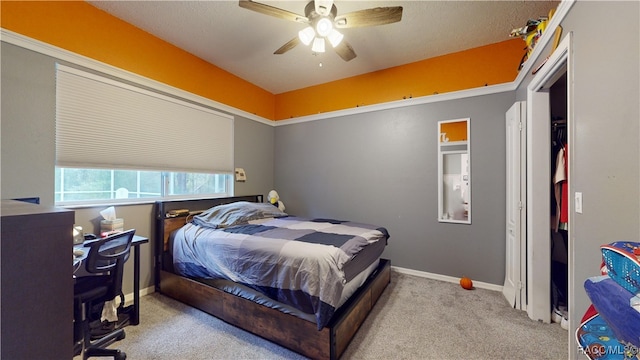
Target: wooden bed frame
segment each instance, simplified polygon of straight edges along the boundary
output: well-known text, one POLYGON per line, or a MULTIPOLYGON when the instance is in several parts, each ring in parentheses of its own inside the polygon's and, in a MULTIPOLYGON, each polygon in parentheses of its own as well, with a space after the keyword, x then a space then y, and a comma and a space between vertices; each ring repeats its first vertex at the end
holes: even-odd
POLYGON ((316 324, 262 305, 191 279, 180 276, 171 271, 173 264, 163 264, 167 259, 165 252, 170 233, 184 225, 188 217, 165 217, 170 210, 181 209, 188 209, 193 212, 205 210, 213 206, 239 201, 264 202, 261 195, 212 199, 171 201, 161 201, 156 203, 156 275, 156 291, 215 316, 224 321, 313 359, 338 359, 342 354, 357 331, 390 281, 390 261, 382 258, 378 267, 362 286, 334 315, 328 326, 318 332, 316 324))

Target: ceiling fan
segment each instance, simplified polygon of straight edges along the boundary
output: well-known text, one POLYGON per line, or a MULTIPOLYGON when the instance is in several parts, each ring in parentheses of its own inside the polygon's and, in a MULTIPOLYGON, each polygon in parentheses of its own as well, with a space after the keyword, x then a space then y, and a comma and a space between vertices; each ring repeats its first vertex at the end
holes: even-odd
POLYGON ((349 61, 357 56, 351 45, 343 39, 344 35, 340 33, 337 29, 383 25, 398 22, 402 19, 402 6, 373 8, 356 11, 341 15, 337 15, 337 8, 332 0, 312 0, 305 7, 304 16, 282 9, 250 0, 239 0, 239 6, 262 14, 309 25, 299 32, 297 36, 275 51, 274 54, 282 54, 292 49, 301 42, 305 45, 311 45, 313 52, 318 53, 325 52, 326 39, 344 61, 349 61))

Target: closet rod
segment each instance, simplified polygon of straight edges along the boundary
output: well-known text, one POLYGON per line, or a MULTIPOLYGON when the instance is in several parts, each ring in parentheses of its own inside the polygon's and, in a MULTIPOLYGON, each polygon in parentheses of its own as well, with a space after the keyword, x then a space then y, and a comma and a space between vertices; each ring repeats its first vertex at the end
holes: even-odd
POLYGON ((561 119, 557 120, 553 120, 552 123, 552 124, 554 128, 560 126, 566 126, 566 119, 561 119))

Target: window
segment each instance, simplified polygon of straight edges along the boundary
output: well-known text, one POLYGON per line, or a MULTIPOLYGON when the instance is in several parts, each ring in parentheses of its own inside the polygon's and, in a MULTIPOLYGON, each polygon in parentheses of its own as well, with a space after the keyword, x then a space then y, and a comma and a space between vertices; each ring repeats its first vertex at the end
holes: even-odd
POLYGON ((65 205, 102 202, 129 201, 167 197, 232 196, 233 152, 233 116, 219 112, 210 106, 185 100, 91 73, 58 64, 56 75, 56 146, 55 199, 57 204, 65 205))
POLYGON ((55 201, 59 204, 76 204, 89 201, 96 202, 115 200, 124 201, 131 201, 137 199, 145 199, 150 200, 160 198, 176 196, 180 197, 201 196, 229 196, 232 178, 227 174, 214 174, 170 172, 127 170, 103 169, 88 169, 56 167, 55 176, 55 201))

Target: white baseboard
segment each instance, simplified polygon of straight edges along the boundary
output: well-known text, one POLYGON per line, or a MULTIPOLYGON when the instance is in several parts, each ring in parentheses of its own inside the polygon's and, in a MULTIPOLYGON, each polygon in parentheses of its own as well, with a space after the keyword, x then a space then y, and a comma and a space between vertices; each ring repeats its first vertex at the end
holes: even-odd
MULTIPOLYGON (((139 293, 140 297, 150 294, 155 292, 155 286, 149 286, 149 287, 141 289, 140 289, 139 293)), ((131 293, 125 294, 125 304, 129 305, 133 303, 134 295, 132 291, 131 293)))
MULTIPOLYGON (((460 279, 455 277, 421 271, 410 269, 395 266, 391 266, 392 270, 402 273, 430 279, 442 281, 459 284, 460 279)), ((472 279, 474 287, 479 288, 502 292, 502 286, 478 281, 472 279)), ((140 297, 150 294, 155 292, 155 286, 148 286, 150 287, 140 289, 140 297)), ((133 292, 125 294, 125 303, 129 304, 133 303, 133 292)))
MULTIPOLYGON (((444 275, 426 272, 393 266, 391 268, 397 272, 420 277, 453 283, 459 284, 460 278, 444 275)), ((479 288, 502 292, 503 286, 498 285, 494 284, 477 281, 472 279, 474 287, 479 288)))

